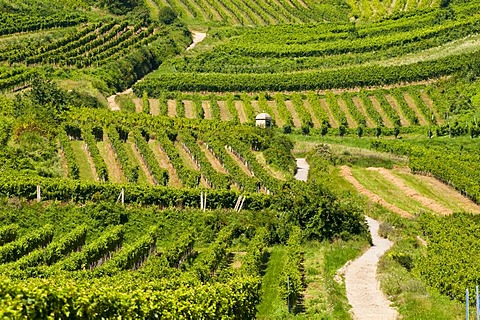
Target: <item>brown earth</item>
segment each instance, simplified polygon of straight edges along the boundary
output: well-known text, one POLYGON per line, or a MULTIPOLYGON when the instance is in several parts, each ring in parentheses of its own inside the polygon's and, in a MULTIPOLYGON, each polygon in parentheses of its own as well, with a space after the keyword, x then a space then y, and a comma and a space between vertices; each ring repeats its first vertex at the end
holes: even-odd
POLYGON ((207 150, 206 146, 201 142, 197 143, 199 144, 201 149, 204 153, 207 159, 215 170, 220 173, 224 174, 228 174, 227 170, 223 167, 221 163, 211 152, 207 150))
POLYGON ((155 180, 144 160, 138 149, 135 145, 134 143, 128 143, 128 144, 132 150, 134 155, 135 156, 140 167, 140 171, 141 169, 145 174, 149 183, 153 185, 155 184, 155 180))
POLYGON ((97 142, 97 146, 101 155, 105 162, 108 170, 108 176, 110 181, 118 183, 125 182, 126 180, 123 173, 120 163, 116 159, 115 153, 108 139, 101 142, 97 142))
POLYGON ((159 115, 160 111, 158 110, 160 109, 159 104, 159 100, 157 99, 149 99, 150 109, 150 114, 155 115, 159 115))
POLYGON ((374 123, 367 112, 363 102, 358 96, 353 96, 352 98, 352 102, 363 115, 366 121, 366 125, 371 128, 374 127, 374 123))
POLYGON ((420 90, 420 96, 423 101, 429 110, 433 113, 437 123, 441 125, 445 122, 444 121, 443 118, 439 115, 437 110, 432 99, 430 98, 426 92, 422 90, 421 92, 420 90))
POLYGON ((388 169, 382 168, 368 168, 367 170, 375 171, 379 173, 386 179, 398 188, 409 197, 435 212, 444 215, 448 215, 454 212, 450 209, 445 207, 432 199, 422 195, 415 190, 407 186, 404 181, 400 178, 391 173, 388 169))
POLYGON ((210 104, 210 101, 203 100, 202 103, 202 107, 204 111, 204 118, 207 119, 211 120, 212 118, 212 112, 210 104))
POLYGON ((349 182, 351 183, 360 194, 364 195, 371 201, 379 204, 383 206, 389 210, 403 217, 408 218, 412 218, 412 215, 406 211, 401 209, 394 205, 389 203, 379 196, 372 192, 366 188, 352 175, 351 168, 347 166, 341 166, 340 171, 341 175, 349 182))
POLYGON ((460 209, 469 212, 480 214, 480 206, 474 203, 474 202, 460 194, 460 193, 453 188, 430 176, 416 175, 416 178, 429 185, 435 190, 438 190, 439 194, 447 194, 462 206, 460 209))
POLYGON ((170 117, 175 117, 177 116, 176 107, 176 101, 174 100, 168 100, 167 102, 167 106, 168 110, 167 115, 170 117))
POLYGON ((231 156, 240 168, 241 170, 245 172, 248 176, 253 177, 253 175, 245 164, 232 152, 226 148, 225 147, 226 152, 231 156))
POLYGON ((311 115, 312 121, 314 125, 314 128, 320 128, 321 126, 320 122, 316 116, 315 113, 312 108, 308 100, 304 100, 303 103, 305 108, 309 113, 311 115))
POLYGON ((299 117, 291 100, 286 100, 285 103, 285 105, 287 109, 290 113, 292 117, 293 123, 295 127, 300 128, 301 126, 301 122, 299 117))
POLYGON ((347 118, 348 127, 353 128, 357 127, 358 126, 355 120, 352 115, 351 115, 345 102, 342 98, 337 98, 337 102, 341 111, 345 114, 346 120, 347 118))
POLYGON ((242 101, 238 101, 238 100, 234 102, 235 107, 238 113, 240 123, 243 123, 241 124, 248 122, 248 120, 244 110, 243 103, 242 101))
POLYGON ((392 95, 388 94, 386 94, 385 97, 386 99, 399 116, 400 122, 402 127, 405 127, 410 125, 410 123, 405 116, 401 110, 401 109, 396 100, 392 95))
POLYGON ((272 116, 275 120, 277 126, 279 127, 283 127, 285 123, 285 122, 281 117, 278 111, 277 106, 275 101, 267 101, 267 103, 269 107, 273 112, 273 114, 272 116))
POLYGON ((218 106, 220 111, 220 116, 222 121, 228 121, 232 119, 232 116, 228 110, 227 106, 226 105, 226 101, 217 101, 218 106))
POLYGON ((319 100, 322 107, 328 116, 330 125, 334 128, 338 128, 339 126, 339 125, 332 112, 326 99, 321 99, 319 100))
POLYGON ((373 107, 374 107, 381 116, 382 120, 384 125, 389 128, 393 128, 394 126, 390 119, 388 117, 385 113, 379 102, 375 96, 370 96, 369 98, 372 102, 373 107))
POLYGON ((175 169, 171 163, 167 155, 161 148, 159 142, 154 140, 150 140, 149 145, 154 154, 155 157, 161 168, 168 170, 169 180, 169 186, 177 188, 181 188, 183 186, 181 181, 178 176, 175 169))
POLYGON ((196 117, 195 108, 192 101, 190 100, 183 100, 183 102, 185 109, 185 117, 191 119, 197 118, 196 117))
POLYGON ((418 107, 413 99, 408 92, 404 92, 403 94, 404 98, 408 105, 415 113, 419 121, 419 124, 422 126, 428 125, 428 123, 425 118, 423 114, 420 111, 418 107))
POLYGON ((142 112, 143 108, 143 102, 141 98, 133 98, 132 100, 135 105, 135 111, 138 113, 142 112))

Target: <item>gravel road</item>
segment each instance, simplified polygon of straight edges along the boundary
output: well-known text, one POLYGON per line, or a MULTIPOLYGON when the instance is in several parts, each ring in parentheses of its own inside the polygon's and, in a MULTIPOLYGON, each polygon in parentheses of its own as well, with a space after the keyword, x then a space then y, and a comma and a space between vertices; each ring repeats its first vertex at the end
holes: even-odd
POLYGON ((373 246, 360 257, 352 262, 346 267, 345 274, 345 282, 348 301, 352 307, 353 319, 365 320, 368 319, 376 320, 380 319, 384 320, 397 319, 398 315, 397 310, 391 307, 389 301, 380 289, 380 285, 376 277, 379 258, 394 244, 387 239, 381 238, 378 234, 379 222, 368 217, 366 217, 372 237, 373 242, 373 246))

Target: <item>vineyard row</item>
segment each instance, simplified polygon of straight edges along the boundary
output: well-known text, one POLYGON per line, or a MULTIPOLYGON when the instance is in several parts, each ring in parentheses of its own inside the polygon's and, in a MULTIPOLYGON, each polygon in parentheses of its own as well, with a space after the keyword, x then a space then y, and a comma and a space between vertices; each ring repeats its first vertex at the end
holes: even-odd
POLYGON ((172 117, 183 117, 191 119, 202 119, 228 121, 236 123, 253 123, 256 115, 262 112, 266 112, 271 115, 277 127, 282 127, 286 125, 298 128, 305 126, 313 128, 320 128, 324 125, 335 129, 342 125, 351 128, 363 127, 372 128, 383 126, 388 128, 413 126, 440 125, 445 122, 445 108, 442 104, 439 94, 430 87, 414 86, 386 90, 335 93, 329 92, 320 95, 313 92, 306 93, 284 94, 280 93, 272 94, 261 93, 254 96, 245 94, 237 95, 232 94, 203 96, 199 95, 177 95, 176 99, 168 99, 164 95, 158 99, 136 98, 121 104, 124 110, 132 112, 139 112, 172 117))

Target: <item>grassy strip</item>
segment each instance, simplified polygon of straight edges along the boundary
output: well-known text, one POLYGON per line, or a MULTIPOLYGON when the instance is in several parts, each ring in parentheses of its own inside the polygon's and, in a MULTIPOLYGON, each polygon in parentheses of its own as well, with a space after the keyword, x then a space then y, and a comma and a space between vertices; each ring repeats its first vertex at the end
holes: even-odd
POLYGON ((79 172, 79 176, 81 180, 88 181, 95 181, 95 177, 94 176, 87 157, 86 151, 84 150, 84 146, 83 141, 71 141, 71 142, 73 153, 76 159, 76 163, 78 164, 79 172))

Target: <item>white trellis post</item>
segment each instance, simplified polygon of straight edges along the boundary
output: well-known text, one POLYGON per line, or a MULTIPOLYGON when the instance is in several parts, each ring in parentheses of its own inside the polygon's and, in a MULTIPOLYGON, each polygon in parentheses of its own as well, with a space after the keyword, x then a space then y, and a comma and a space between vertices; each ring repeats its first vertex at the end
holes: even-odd
POLYGON ((41 189, 40 185, 37 185, 36 192, 36 196, 37 202, 40 202, 41 200, 41 189))
POLYGON ((203 211, 205 212, 206 211, 207 199, 207 194, 205 191, 204 196, 204 204, 203 211))
POLYGON ((118 198, 117 199, 117 203, 120 200, 122 204, 123 205, 124 205, 125 195, 124 197, 125 193, 124 188, 122 188, 118 198))

